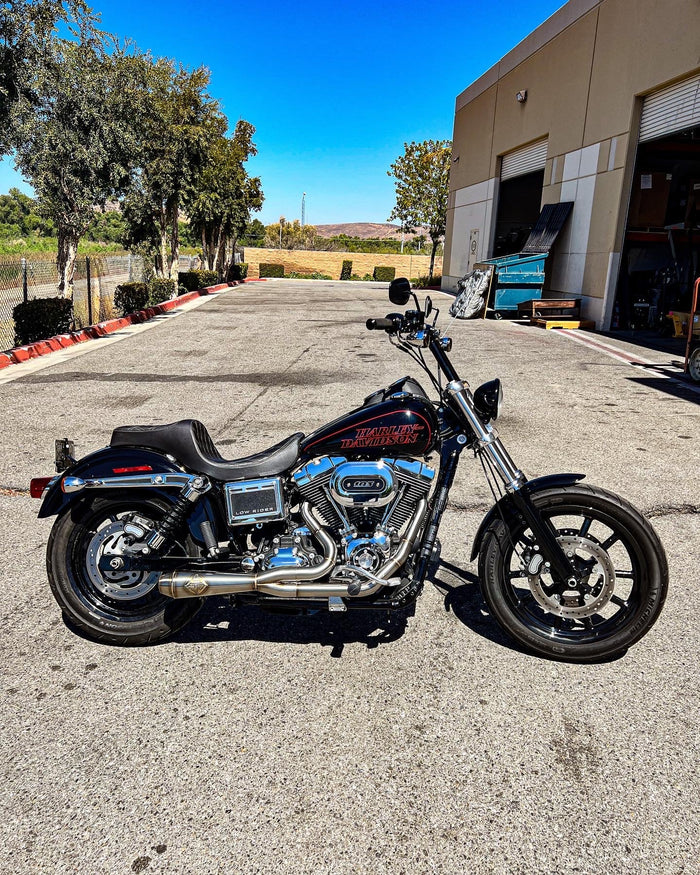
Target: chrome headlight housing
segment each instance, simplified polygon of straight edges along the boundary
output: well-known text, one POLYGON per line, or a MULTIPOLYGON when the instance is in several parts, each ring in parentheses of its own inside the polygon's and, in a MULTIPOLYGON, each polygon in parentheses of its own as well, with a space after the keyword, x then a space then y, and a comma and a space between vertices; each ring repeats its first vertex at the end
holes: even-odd
POLYGON ((494 379, 483 384, 476 389, 474 393, 474 405, 477 413, 484 423, 497 419, 500 413, 503 400, 503 390, 499 379, 494 379))

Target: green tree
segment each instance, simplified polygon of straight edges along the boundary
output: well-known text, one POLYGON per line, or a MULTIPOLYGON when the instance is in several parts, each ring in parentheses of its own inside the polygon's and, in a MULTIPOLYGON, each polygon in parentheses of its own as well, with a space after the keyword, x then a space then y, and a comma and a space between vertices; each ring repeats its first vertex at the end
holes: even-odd
POLYGON ((209 155, 211 140, 223 137, 227 123, 217 103, 206 93, 211 73, 203 67, 190 71, 168 60, 143 58, 141 69, 143 80, 138 116, 141 120, 139 168, 124 204, 124 215, 127 225, 126 244, 143 247, 153 253, 157 275, 176 279, 179 259, 179 215, 187 200, 193 193, 209 155))
POLYGON ((259 248, 264 247, 266 231, 263 223, 259 219, 255 218, 248 224, 243 233, 243 245, 250 247, 259 248))
POLYGON ((421 225, 427 228, 432 244, 429 278, 432 279, 436 252, 441 239, 445 234, 448 194, 449 172, 451 160, 451 142, 427 140, 420 143, 404 143, 405 152, 391 166, 388 175, 395 177, 396 202, 388 221, 399 221, 403 232, 412 233, 421 225))
POLYGON ((237 241, 249 221, 251 211, 261 209, 263 199, 259 177, 250 178, 243 166, 249 157, 257 152, 252 139, 255 129, 253 125, 244 120, 239 120, 232 138, 222 137, 213 140, 210 146, 207 162, 191 193, 186 205, 192 231, 201 237, 204 262, 210 270, 217 270, 221 279, 227 276, 237 241))
POLYGON ((66 23, 86 39, 95 38, 94 26, 97 21, 83 0, 8 0, 0 5, 0 155, 4 155, 13 148, 17 141, 17 124, 40 100, 38 92, 42 75, 55 60, 56 28, 59 23, 66 23))
POLYGON ((266 226, 266 246, 271 248, 298 249, 312 249, 317 235, 316 227, 312 225, 306 225, 302 227, 300 221, 296 219, 291 222, 281 217, 280 222, 266 226))
POLYGON ((56 43, 53 60, 38 78, 33 112, 24 117, 20 126, 15 162, 37 193, 41 212, 55 223, 58 239, 57 263, 59 275, 59 295, 71 295, 78 243, 95 218, 95 209, 121 193, 128 184, 137 155, 138 118, 135 109, 138 84, 133 75, 136 60, 115 45, 107 52, 102 44, 93 40, 79 43, 64 40, 56 43))
POLYGON ((38 214, 36 201, 16 188, 11 188, 8 194, 0 196, 0 234, 1 238, 52 236, 54 230, 52 222, 38 214))
POLYGON ((121 243, 126 231, 126 224, 120 211, 114 210, 107 212, 97 212, 88 228, 86 230, 85 237, 87 240, 104 243, 121 243))

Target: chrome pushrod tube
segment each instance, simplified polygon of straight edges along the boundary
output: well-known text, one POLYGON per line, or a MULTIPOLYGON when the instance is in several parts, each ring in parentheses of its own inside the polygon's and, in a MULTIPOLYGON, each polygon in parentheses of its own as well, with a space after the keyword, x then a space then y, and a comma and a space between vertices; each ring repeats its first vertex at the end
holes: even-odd
POLYGON ((473 397, 468 387, 460 380, 452 380, 447 384, 446 389, 464 415, 477 437, 480 445, 489 456, 503 480, 507 491, 512 492, 518 491, 526 482, 525 476, 516 466, 503 445, 496 430, 489 424, 484 424, 474 408, 473 397))
MULTIPOLYGON (((164 572, 159 577, 158 588, 161 593, 172 598, 182 598, 241 593, 255 591, 282 598, 329 598, 333 596, 349 597, 348 583, 330 583, 319 580, 333 570, 338 552, 335 543, 316 520, 308 503, 301 505, 301 513, 308 527, 323 547, 324 558, 321 564, 311 567, 282 566, 255 574, 231 574, 212 572, 164 572)), ((402 540, 395 556, 390 560, 374 575, 375 579, 363 584, 356 596, 367 596, 382 588, 386 582, 406 560, 419 532, 428 502, 422 500, 418 506, 413 520, 402 540)))

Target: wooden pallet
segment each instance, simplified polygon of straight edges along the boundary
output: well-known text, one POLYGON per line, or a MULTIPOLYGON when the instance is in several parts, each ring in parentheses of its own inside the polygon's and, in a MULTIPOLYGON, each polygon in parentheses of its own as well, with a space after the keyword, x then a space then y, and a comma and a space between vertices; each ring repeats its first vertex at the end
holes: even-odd
POLYGON ((595 330, 595 321, 590 320, 554 319, 535 318, 531 320, 531 324, 548 330, 553 329, 574 329, 595 330))

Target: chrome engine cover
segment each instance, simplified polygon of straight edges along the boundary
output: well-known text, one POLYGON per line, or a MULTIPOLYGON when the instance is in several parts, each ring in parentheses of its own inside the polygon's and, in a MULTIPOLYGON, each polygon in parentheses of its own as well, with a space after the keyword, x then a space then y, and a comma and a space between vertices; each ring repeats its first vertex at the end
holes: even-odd
POLYGON ((384 506, 390 502, 396 493, 396 485, 392 470, 384 461, 346 462, 337 466, 331 477, 328 488, 334 500, 344 507, 384 506))

